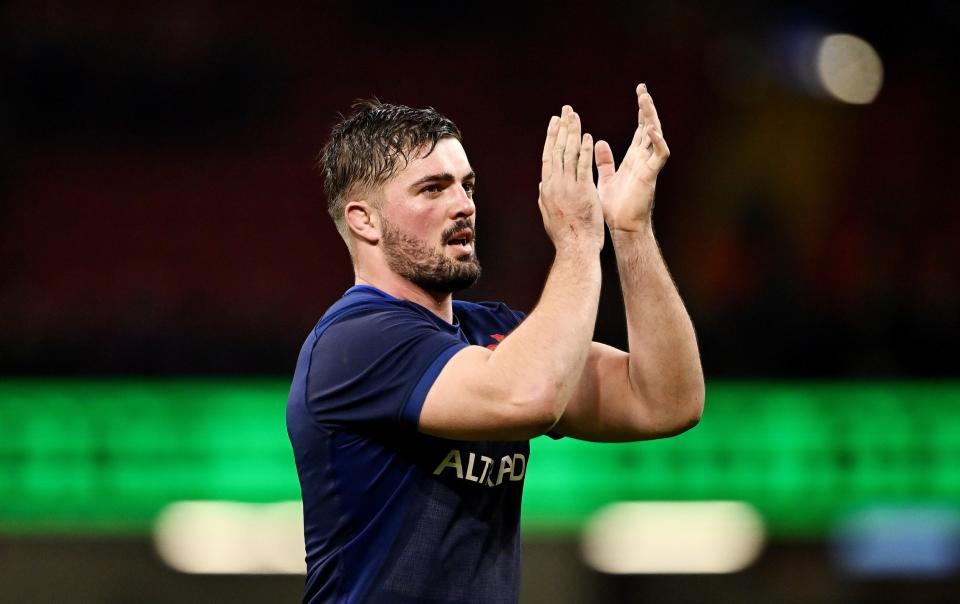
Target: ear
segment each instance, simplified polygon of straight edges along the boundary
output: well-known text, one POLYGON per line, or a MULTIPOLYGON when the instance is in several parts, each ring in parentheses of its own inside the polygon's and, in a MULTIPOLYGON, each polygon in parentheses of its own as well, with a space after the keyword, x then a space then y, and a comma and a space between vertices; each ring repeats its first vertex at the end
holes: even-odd
POLYGON ((358 200, 348 202, 345 207, 345 220, 348 230, 357 237, 371 244, 375 244, 379 242, 381 236, 379 215, 373 207, 365 200, 358 200))

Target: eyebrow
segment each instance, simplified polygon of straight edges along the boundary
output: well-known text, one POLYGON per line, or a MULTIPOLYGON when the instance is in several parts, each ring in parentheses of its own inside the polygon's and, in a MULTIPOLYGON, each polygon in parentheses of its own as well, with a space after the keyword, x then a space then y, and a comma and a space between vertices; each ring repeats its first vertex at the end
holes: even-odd
MULTIPOLYGON (((456 180, 455 175, 446 172, 427 175, 419 179, 410 185, 409 186, 411 189, 430 182, 447 181, 452 181, 456 180)), ((463 177, 464 181, 476 179, 476 173, 472 170, 463 177)))

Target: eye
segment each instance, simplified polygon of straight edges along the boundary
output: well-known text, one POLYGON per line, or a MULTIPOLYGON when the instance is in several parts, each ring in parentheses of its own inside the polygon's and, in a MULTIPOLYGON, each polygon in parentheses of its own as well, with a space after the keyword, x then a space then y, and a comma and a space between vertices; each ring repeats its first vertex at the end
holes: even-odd
POLYGON ((472 182, 467 182, 462 185, 464 190, 470 195, 472 195, 476 190, 476 184, 472 182))
POLYGON ((421 193, 438 193, 444 188, 440 185, 435 183, 434 184, 430 184, 424 187, 421 191, 421 193))

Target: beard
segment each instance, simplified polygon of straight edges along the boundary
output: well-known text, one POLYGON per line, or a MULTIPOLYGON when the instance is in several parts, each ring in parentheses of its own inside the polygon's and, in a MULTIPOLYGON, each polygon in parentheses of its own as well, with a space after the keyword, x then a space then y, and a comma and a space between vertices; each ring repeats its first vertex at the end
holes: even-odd
POLYGON ((454 259, 442 253, 448 239, 459 230, 466 228, 473 230, 473 226, 468 220, 460 220, 441 235, 440 250, 431 247, 426 243, 394 228, 384 219, 382 229, 382 239, 384 255, 391 270, 423 289, 432 292, 451 293, 465 289, 475 284, 481 274, 481 267, 476 254, 476 236, 473 237, 471 252, 454 259))

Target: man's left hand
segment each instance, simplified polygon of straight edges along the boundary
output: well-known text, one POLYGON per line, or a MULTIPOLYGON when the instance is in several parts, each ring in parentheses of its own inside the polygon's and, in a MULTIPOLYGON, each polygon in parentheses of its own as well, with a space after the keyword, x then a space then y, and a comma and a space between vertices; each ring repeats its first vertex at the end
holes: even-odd
POLYGON ((637 86, 638 108, 638 126, 630 146, 620 166, 616 169, 612 151, 607 141, 597 141, 595 148, 595 154, 599 178, 597 187, 605 221, 611 231, 639 231, 649 225, 653 206, 657 175, 665 164, 670 153, 662 133, 661 125, 651 96, 647 91, 645 83, 637 86))

